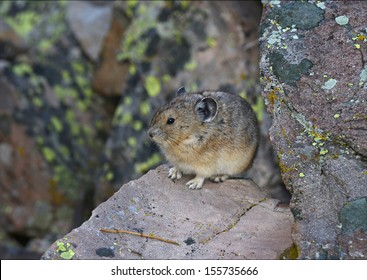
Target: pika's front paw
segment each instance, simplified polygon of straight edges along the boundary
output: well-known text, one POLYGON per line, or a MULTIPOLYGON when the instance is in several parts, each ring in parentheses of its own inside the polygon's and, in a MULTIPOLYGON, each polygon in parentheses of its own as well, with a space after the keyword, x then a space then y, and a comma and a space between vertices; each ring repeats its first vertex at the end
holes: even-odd
POLYGON ((199 177, 195 177, 194 179, 187 182, 186 184, 189 188, 190 189, 201 189, 203 185, 205 178, 199 177))
POLYGON ((216 183, 223 182, 228 179, 228 176, 227 175, 223 175, 221 176, 214 176, 210 178, 210 180, 216 183))
POLYGON ((172 179, 173 180, 180 179, 182 176, 182 172, 174 167, 173 167, 169 169, 169 172, 168 177, 172 179))

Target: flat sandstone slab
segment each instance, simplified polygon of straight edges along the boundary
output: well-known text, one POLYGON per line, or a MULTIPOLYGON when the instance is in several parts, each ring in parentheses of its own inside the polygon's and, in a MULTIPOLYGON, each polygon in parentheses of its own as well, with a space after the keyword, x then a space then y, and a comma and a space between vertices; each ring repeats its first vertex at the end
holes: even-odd
POLYGON ((251 180, 230 180, 218 184, 205 181, 203 189, 199 190, 190 190, 184 185, 191 177, 187 176, 173 183, 168 177, 168 166, 164 165, 149 172, 144 176, 126 184, 108 200, 100 205, 93 211, 90 219, 53 244, 43 255, 43 259, 59 259, 71 257, 75 259, 277 259, 284 251, 292 246, 291 229, 293 225, 293 217, 288 208, 277 207, 278 201, 268 198, 251 180), (145 234, 175 241, 178 245, 144 237, 127 234, 101 232, 100 228, 113 229, 122 229, 145 234))

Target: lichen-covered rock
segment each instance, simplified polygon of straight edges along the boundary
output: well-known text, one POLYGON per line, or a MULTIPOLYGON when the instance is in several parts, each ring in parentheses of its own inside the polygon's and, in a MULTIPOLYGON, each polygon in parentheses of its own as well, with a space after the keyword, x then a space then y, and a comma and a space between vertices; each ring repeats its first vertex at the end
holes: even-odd
POLYGON ((365 199, 367 195, 367 114, 366 92, 367 88, 367 71, 364 59, 367 55, 367 27, 364 19, 367 15, 367 6, 357 1, 343 2, 336 1, 326 2, 271 1, 265 5, 261 26, 261 65, 263 94, 273 122, 270 132, 271 140, 277 153, 284 183, 292 193, 291 209, 296 220, 296 226, 294 234, 301 258, 366 258, 365 249, 352 253, 345 243, 360 243, 356 237, 366 240, 366 225, 365 199))
POLYGON ((25 52, 27 50, 27 46, 22 38, 2 19, 0 19, 0 59, 12 59, 18 55, 25 52))
POLYGON ((97 207, 88 221, 54 243, 43 255, 43 259, 278 259, 284 251, 292 247, 291 229, 293 222, 292 214, 287 207, 278 207, 278 201, 267 197, 251 180, 229 180, 223 183, 206 183, 204 188, 200 190, 190 190, 185 185, 186 177, 173 183, 168 177, 168 166, 165 165, 149 172, 139 179, 126 184, 108 200, 97 207), (177 245, 154 239, 129 234, 100 232, 100 228, 126 230, 154 237, 160 237, 179 243, 177 245))
MULTIPOLYGON (((90 197, 93 190, 96 165, 105 139, 97 137, 100 133, 105 134, 109 126, 103 124, 106 116, 103 110, 103 100, 93 93, 90 86, 91 65, 83 56, 66 24, 65 13, 65 3, 57 2, 32 2, 22 3, 11 1, 2 1, 0 5, 1 19, 10 27, 5 30, 7 34, 0 27, 0 46, 11 48, 6 56, 0 56, 0 66, 0 199, 1 211, 0 220, 1 236, 5 236, 0 241, 1 254, 7 255, 6 249, 10 239, 27 249, 33 238, 50 242, 73 227, 78 225, 86 218, 83 213, 91 203, 85 203, 86 197, 90 197), (22 41, 29 47, 25 50, 22 41)), ((15 251, 9 249, 10 256, 15 251)))

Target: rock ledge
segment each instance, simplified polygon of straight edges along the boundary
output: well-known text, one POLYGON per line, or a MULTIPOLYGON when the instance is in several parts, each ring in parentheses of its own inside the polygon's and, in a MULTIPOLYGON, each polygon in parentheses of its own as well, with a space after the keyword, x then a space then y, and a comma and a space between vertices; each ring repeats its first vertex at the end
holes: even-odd
POLYGON ((189 177, 173 182, 167 177, 168 166, 162 165, 139 179, 127 183, 108 200, 97 207, 93 212, 89 220, 53 244, 43 255, 43 259, 60 259, 64 258, 81 259, 276 259, 285 251, 292 246, 291 229, 293 225, 293 217, 288 208, 277 207, 279 201, 267 197, 251 180, 229 180, 223 183, 217 184, 206 181, 202 190, 189 190, 184 184, 189 177), (152 239, 128 234, 110 233, 101 232, 99 228, 114 229, 122 229, 157 236, 177 242, 180 246, 152 239))

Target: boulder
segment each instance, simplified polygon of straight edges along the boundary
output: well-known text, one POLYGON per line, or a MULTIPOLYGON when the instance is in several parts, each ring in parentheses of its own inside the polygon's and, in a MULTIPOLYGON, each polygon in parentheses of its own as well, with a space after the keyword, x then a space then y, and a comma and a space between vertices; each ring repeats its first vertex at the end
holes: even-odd
POLYGON ((104 2, 93 3, 93 1, 72 1, 68 3, 66 11, 66 17, 71 28, 75 36, 82 47, 83 51, 87 54, 89 58, 96 62, 98 59, 103 46, 104 40, 110 28, 111 20, 113 12, 113 2, 104 2))
POLYGON ((97 207, 92 213, 90 219, 64 237, 56 241, 43 255, 43 259, 230 259, 277 259, 292 246, 291 229, 293 222, 292 214, 287 207, 282 207, 277 200, 268 197, 250 180, 230 180, 218 184, 206 182, 201 190, 190 190, 184 185, 190 176, 186 176, 175 182, 171 181, 168 177, 168 165, 164 165, 152 170, 138 180, 131 181, 123 186, 109 199, 97 207), (99 229, 122 230, 145 234, 151 237, 159 237, 178 243, 173 244, 169 242, 125 233, 103 232, 99 229))
POLYGON ((367 258, 366 234, 367 220, 366 206, 367 188, 367 166, 366 162, 367 150, 367 111, 366 92, 367 70, 364 59, 367 55, 367 33, 364 19, 367 15, 367 6, 357 1, 342 2, 338 1, 325 2, 271 1, 264 8, 261 24, 261 64, 263 95, 273 122, 270 131, 270 138, 277 154, 283 180, 292 195, 290 207, 296 220, 294 237, 302 259, 350 259, 367 258), (359 243, 357 253, 354 245, 359 243))

